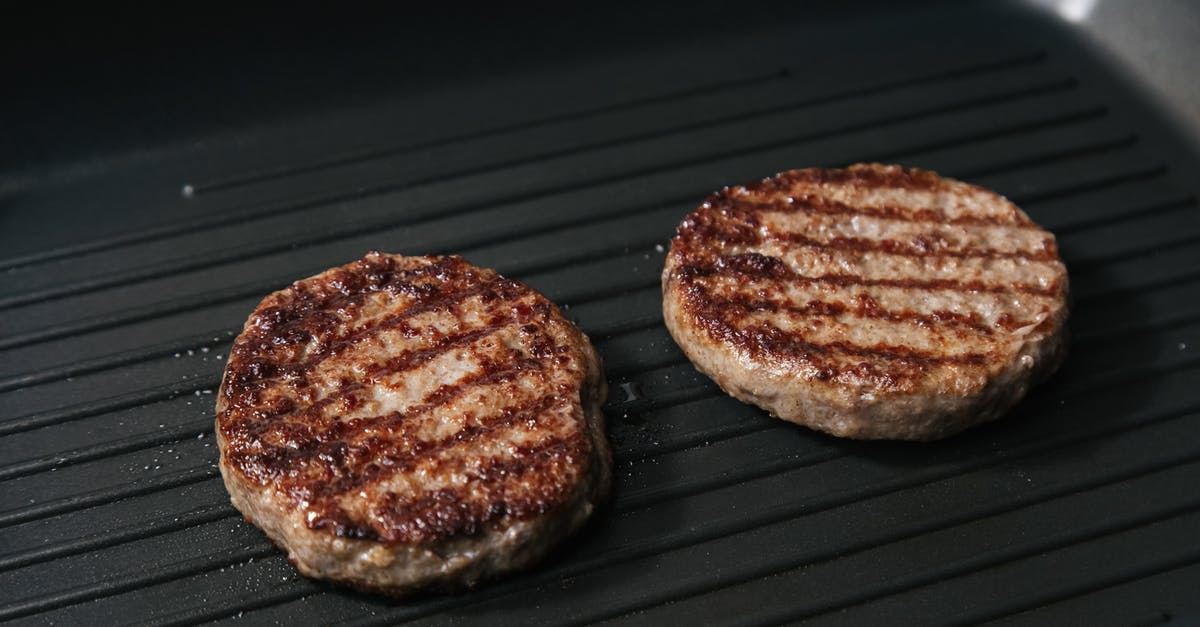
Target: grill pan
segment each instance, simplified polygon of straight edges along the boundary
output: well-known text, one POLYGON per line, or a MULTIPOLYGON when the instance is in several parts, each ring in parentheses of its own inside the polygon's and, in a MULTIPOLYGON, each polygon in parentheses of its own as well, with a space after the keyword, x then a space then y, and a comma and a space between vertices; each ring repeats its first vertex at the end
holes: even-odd
MULTIPOLYGON (((261 116, 232 132, 197 125, 201 139, 104 158, 70 174, 31 175, 5 192, 0 322, 0 617, 16 624, 191 624, 224 620, 287 624, 501 623, 752 624, 805 621, 815 624, 1157 624, 1197 615, 1200 562, 1200 219, 1196 196, 1197 154, 1143 95, 1070 31, 1036 14, 1005 5, 935 5, 870 15, 771 13, 752 25, 627 47, 599 39, 602 54, 523 62, 493 76, 440 77, 406 87, 405 96, 288 117, 261 116), (261 297, 291 281, 358 257, 371 248, 406 254, 455 253, 525 281, 560 304, 594 341, 604 360, 611 391, 606 410, 617 463, 615 499, 576 539, 534 570, 458 595, 392 601, 306 580, 230 506, 217 471, 212 427, 214 394, 233 335, 261 297), (1056 234, 1073 281, 1072 354, 1063 370, 1001 421, 936 444, 843 442, 782 423, 725 396, 691 367, 661 325, 659 275, 672 228, 708 191, 787 168, 899 161, 998 189, 1056 234)), ((716 20, 728 9, 701 5, 716 20)))

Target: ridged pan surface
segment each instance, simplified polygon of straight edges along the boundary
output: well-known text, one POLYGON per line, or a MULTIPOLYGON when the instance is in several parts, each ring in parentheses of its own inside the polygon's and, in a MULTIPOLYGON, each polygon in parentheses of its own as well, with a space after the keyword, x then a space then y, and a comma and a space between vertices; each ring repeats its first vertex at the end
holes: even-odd
POLYGON ((751 32, 719 29, 642 48, 597 39, 592 56, 549 58, 497 77, 450 76, 369 108, 332 107, 306 117, 276 119, 42 179, 0 201, 14 218, 0 240, 0 497, 0 619, 19 624, 189 624, 240 619, 258 624, 535 623, 758 624, 805 620, 814 624, 1153 624, 1200 610, 1200 358, 1200 213, 1196 201, 1197 152, 1079 39, 1035 15, 966 4, 849 19, 774 20, 751 32), (603 361, 610 392, 605 411, 615 459, 613 498, 573 540, 537 567, 468 592, 395 602, 302 578, 271 543, 232 508, 219 476, 213 430, 215 395, 233 340, 260 299, 296 280, 358 259, 372 249, 407 255, 457 254, 545 293, 590 337, 603 361), (844 166, 856 162, 903 163, 997 190, 1055 235, 1072 285, 1070 356, 1059 372, 1001 420, 931 444, 851 442, 787 424, 728 397, 692 367, 662 325, 660 276, 674 228, 713 190, 795 168, 844 166), (70 217, 104 210, 104 221, 70 217))

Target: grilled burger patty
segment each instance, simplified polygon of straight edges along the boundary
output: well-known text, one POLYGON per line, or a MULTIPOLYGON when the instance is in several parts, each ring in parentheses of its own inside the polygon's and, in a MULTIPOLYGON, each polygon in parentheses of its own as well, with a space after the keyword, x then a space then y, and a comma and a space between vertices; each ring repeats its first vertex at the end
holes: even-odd
POLYGON ((1065 357, 1068 280, 1052 234, 1038 227, 1018 207, 991 191, 919 170, 863 163, 844 169, 801 169, 716 192, 683 220, 672 243, 662 278, 665 320, 669 331, 695 365, 736 398, 760 406, 778 417, 838 436, 866 439, 934 440, 1000 416, 1023 396, 1031 385, 1050 375, 1065 357))
POLYGON ((598 358, 587 338, 549 301, 530 288, 454 257, 402 257, 371 252, 363 259, 298 282, 263 299, 234 343, 217 402, 216 426, 222 475, 234 505, 283 549, 300 572, 394 595, 434 584, 455 587, 530 564, 583 523, 610 490, 611 462, 600 409, 606 390, 598 358))

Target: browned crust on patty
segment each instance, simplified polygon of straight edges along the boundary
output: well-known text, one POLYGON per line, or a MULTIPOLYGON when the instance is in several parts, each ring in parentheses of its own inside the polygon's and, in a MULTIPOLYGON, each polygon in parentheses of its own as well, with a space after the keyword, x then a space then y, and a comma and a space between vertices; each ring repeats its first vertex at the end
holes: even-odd
POLYGON ((683 220, 672 243, 663 275, 664 315, 669 330, 694 363, 735 397, 760 405, 777 416, 837 435, 860 438, 935 439, 998 416, 1023 395, 1029 386, 1055 370, 1065 354, 1068 280, 1053 238, 1013 204, 990 191, 920 170, 861 163, 851 168, 794 170, 751 184, 721 189, 683 220))
POLYGON ((363 259, 296 283, 267 297, 250 317, 233 346, 218 399, 217 428, 222 473, 235 504, 273 539, 305 574, 341 580, 361 588, 396 593, 434 584, 452 587, 529 564, 581 524, 608 492, 611 462, 600 409, 606 391, 597 355, 585 336, 547 299, 525 286, 455 257, 408 257, 371 253, 363 259))

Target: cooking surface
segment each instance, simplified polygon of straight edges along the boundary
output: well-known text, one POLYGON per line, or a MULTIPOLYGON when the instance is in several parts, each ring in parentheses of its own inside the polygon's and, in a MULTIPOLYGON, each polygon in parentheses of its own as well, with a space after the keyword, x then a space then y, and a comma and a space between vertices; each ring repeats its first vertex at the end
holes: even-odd
POLYGON ((2 177, 0 318, 0 618, 33 624, 190 623, 227 619, 283 623, 505 622, 758 623, 810 619, 814 624, 1013 623, 1155 624, 1200 611, 1200 358, 1200 239, 1195 150, 1069 33, 1033 14, 1002 7, 932 5, 901 14, 763 13, 760 24, 646 42, 591 39, 601 51, 521 58, 472 73, 408 81, 397 94, 372 93, 369 103, 330 102, 270 118, 264 104, 253 121, 178 115, 177 136, 133 150, 98 131, 87 139, 99 154, 66 156, 66 143, 2 177), (575 540, 538 568, 461 595, 393 602, 306 580, 230 506, 215 466, 212 403, 232 337, 261 296, 289 282, 359 257, 370 248, 405 254, 455 253, 527 282, 554 300, 591 336, 604 359, 611 391, 607 414, 618 465, 615 500, 575 540), (792 168, 870 160, 921 166, 998 190, 1055 233, 1073 281, 1072 354, 1062 371, 999 422, 932 445, 844 442, 791 426, 726 397, 689 365, 661 325, 659 274, 674 225, 710 190, 792 168))

